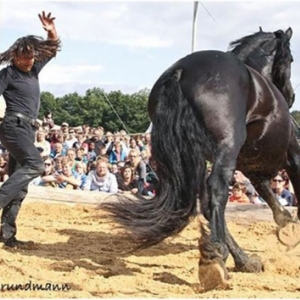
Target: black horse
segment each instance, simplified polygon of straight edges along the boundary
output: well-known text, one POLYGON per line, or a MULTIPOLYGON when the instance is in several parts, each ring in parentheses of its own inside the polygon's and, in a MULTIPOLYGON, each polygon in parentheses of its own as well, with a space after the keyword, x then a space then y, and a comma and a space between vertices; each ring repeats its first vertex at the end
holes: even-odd
POLYGON ((156 161, 159 184, 156 195, 152 200, 130 200, 124 197, 114 202, 102 204, 102 208, 110 212, 115 220, 132 232, 136 241, 143 247, 159 243, 164 239, 181 231, 197 213, 197 200, 199 196, 202 213, 209 222, 209 231, 202 226, 202 231, 199 247, 201 255, 199 266, 199 278, 205 288, 211 289, 222 285, 227 276, 225 265, 229 252, 234 258, 236 270, 247 272, 260 272, 263 267, 259 257, 248 257, 237 244, 227 229, 224 214, 228 196, 228 186, 235 170, 240 170, 250 179, 257 191, 272 209, 275 221, 281 229, 278 233, 279 240, 293 247, 299 242, 299 224, 295 223, 290 214, 276 199, 270 187, 270 180, 279 169, 286 169, 293 185, 297 199, 300 200, 300 150, 288 109, 294 101, 294 94, 290 80, 292 57, 290 49, 291 27, 286 31, 266 32, 260 31, 231 43, 231 50, 227 52, 215 51, 200 51, 180 59, 162 74, 153 87, 149 96, 148 109, 153 125, 152 134, 152 157, 156 161), (213 162, 212 171, 206 180, 206 160, 213 162))

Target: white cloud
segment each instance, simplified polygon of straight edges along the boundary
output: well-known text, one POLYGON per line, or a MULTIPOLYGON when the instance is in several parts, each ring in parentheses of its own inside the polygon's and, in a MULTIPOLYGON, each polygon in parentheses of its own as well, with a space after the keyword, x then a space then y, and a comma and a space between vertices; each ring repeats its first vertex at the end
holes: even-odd
MULTIPOLYGON (((97 86, 102 84, 106 86, 119 86, 125 89, 137 88, 155 81, 163 70, 183 56, 189 54, 191 47, 191 37, 193 2, 172 1, 164 2, 137 2, 57 1, 36 1, 32 2, 22 1, 1 1, 0 30, 1 51, 10 46, 15 39, 22 35, 30 34, 45 35, 37 15, 42 10, 51 11, 56 18, 57 29, 63 43, 63 48, 55 62, 45 67, 41 74, 41 83, 45 86, 56 85, 64 91, 78 87, 97 86)), ((212 15, 214 20, 200 4, 198 10, 197 42, 196 49, 214 49, 226 51, 230 41, 234 40, 257 31, 260 25, 266 31, 274 31, 281 29, 293 28, 294 34, 291 43, 294 59, 292 70, 292 81, 295 87, 300 81, 300 24, 299 20, 300 2, 282 1, 275 1, 271 3, 266 1, 240 1, 220 2, 207 1, 203 3, 212 15)), ((300 98, 295 102, 300 110, 300 98)))
MULTIPOLYGON (((53 64, 49 64, 51 65, 46 66, 44 70, 42 70, 39 77, 41 82, 49 84, 66 84, 74 82, 76 83, 78 82, 82 84, 94 84, 101 75, 103 70, 103 66, 87 65, 80 65, 68 66, 53 64)), ((104 81, 102 82, 109 83, 104 81)))

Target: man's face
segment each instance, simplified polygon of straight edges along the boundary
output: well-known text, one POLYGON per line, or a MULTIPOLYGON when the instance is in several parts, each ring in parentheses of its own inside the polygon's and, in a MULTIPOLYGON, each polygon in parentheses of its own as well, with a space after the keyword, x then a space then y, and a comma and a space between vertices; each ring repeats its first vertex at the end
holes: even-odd
POLYGON ((103 177, 107 175, 108 171, 107 163, 105 162, 98 162, 96 169, 96 171, 98 175, 98 176, 103 177))
POLYGON ((20 53, 15 53, 13 61, 13 64, 20 70, 24 72, 30 72, 34 64, 35 60, 34 56, 34 52, 32 50, 32 52, 24 54, 20 53))

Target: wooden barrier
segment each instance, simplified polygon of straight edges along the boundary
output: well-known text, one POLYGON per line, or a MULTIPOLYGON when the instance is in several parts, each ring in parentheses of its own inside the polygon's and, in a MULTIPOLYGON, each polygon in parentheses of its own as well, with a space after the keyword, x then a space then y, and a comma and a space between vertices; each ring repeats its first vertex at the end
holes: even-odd
POLYGON ((114 194, 107 193, 103 192, 95 192, 79 190, 74 190, 55 188, 45 187, 30 185, 27 196, 25 200, 27 202, 37 201, 50 202, 48 201, 55 202, 60 202, 78 204, 88 204, 97 205, 104 201, 110 201, 115 199, 114 194))

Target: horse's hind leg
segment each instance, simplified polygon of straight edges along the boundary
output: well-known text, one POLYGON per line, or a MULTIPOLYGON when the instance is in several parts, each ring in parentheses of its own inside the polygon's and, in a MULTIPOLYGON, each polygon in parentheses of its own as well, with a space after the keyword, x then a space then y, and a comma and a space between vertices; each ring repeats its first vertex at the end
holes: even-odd
POLYGON ((201 201, 201 209, 205 217, 209 222, 210 233, 202 229, 202 233, 199 245, 201 256, 199 264, 199 279, 204 289, 209 289, 216 288, 225 284, 227 277, 227 271, 225 265, 226 260, 229 254, 227 244, 225 213, 225 209, 228 198, 228 188, 229 182, 235 169, 236 160, 239 150, 238 144, 242 145, 243 140, 235 141, 239 139, 231 138, 219 143, 211 173, 206 183, 206 187, 201 189, 200 199, 203 197, 206 201, 201 201), (207 275, 211 274, 212 279, 207 275), (237 147, 232 147, 233 144, 237 147))
POLYGON ((257 255, 251 255, 250 257, 241 249, 232 236, 229 232, 229 231, 226 227, 226 243, 233 258, 235 263, 235 270, 239 272, 253 273, 257 273, 263 271, 264 269, 262 262, 259 256, 257 255))
MULTIPOLYGON (((257 273, 263 271, 263 265, 260 258, 256 255, 248 256, 239 246, 230 233, 225 223, 226 243, 228 247, 229 251, 232 256, 234 260, 235 266, 235 270, 239 272, 257 273)), ((202 197, 200 197, 201 205, 202 212, 206 219, 209 220, 210 215, 207 196, 205 190, 205 186, 203 186, 201 190, 204 191, 202 194, 202 197)))

